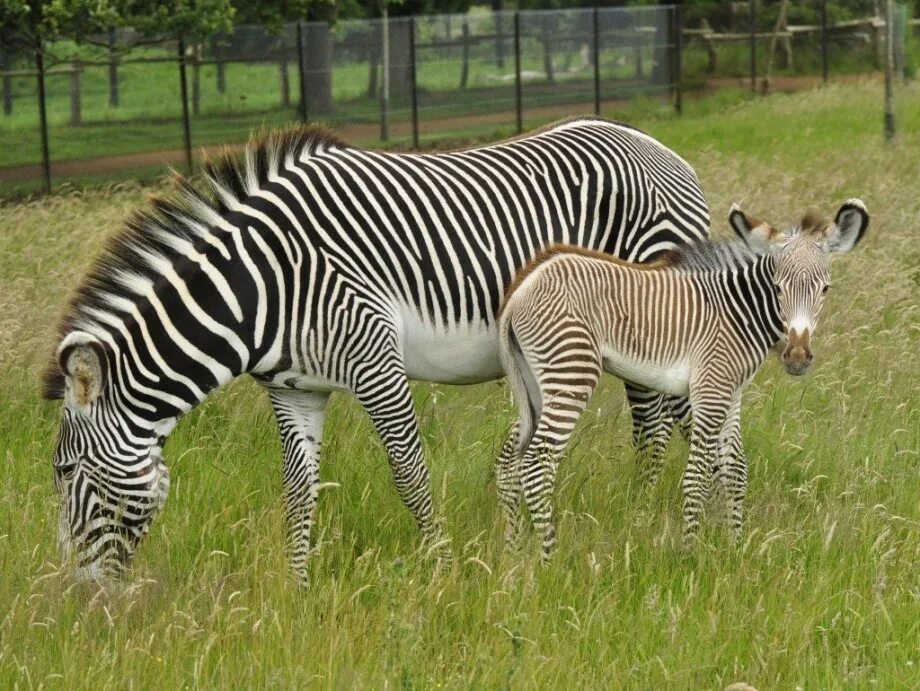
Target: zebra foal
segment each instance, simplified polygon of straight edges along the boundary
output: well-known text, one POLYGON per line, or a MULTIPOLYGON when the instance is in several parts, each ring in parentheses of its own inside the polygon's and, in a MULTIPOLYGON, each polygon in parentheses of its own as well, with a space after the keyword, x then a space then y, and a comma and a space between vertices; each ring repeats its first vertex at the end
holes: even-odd
MULTIPOLYGON (((566 246, 547 249, 523 269, 509 289, 499 322, 500 353, 520 414, 515 431, 496 465, 498 491, 506 519, 506 543, 513 544, 518 536, 521 494, 542 541, 544 561, 556 545, 551 498, 557 461, 604 370, 642 387, 690 399, 692 421, 690 458, 683 479, 683 538, 685 547, 692 541, 701 516, 704 496, 713 481, 724 487, 735 538, 741 533, 747 469, 740 433, 740 394, 770 351, 785 336, 787 342, 780 358, 789 374, 803 375, 813 360, 810 341, 829 286, 829 255, 850 251, 862 238, 870 220, 863 202, 854 198, 843 205, 831 224, 810 213, 785 234, 733 206, 728 220, 741 239, 731 242, 707 242, 678 249, 655 262, 636 266, 602 253, 566 246)), ((642 473, 653 482, 661 471, 660 458, 642 473)))

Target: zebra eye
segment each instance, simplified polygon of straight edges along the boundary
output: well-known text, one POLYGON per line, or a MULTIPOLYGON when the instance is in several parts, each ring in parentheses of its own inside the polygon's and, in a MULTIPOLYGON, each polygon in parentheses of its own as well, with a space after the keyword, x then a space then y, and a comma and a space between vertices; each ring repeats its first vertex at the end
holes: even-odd
POLYGON ((71 464, 54 465, 54 473, 62 480, 69 481, 73 478, 76 467, 76 463, 69 463, 71 464))
POLYGON ((822 288, 822 295, 827 294, 831 285, 827 284, 822 288))
POLYGON ((782 294, 782 288, 778 285, 774 284, 773 288, 776 295, 779 296, 782 294))

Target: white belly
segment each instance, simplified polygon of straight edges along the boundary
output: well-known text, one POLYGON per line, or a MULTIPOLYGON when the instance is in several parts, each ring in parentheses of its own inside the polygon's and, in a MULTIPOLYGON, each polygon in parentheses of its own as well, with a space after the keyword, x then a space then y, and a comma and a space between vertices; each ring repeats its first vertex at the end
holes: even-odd
POLYGON ((415 314, 405 313, 402 319, 401 339, 407 373, 411 379, 452 384, 469 384, 492 380, 503 376, 498 350, 497 324, 488 328, 483 325, 455 327, 445 332, 425 324, 415 314))
POLYGON ((623 379, 659 392, 674 395, 687 396, 689 392, 690 368, 689 362, 681 361, 670 363, 658 363, 636 360, 613 350, 604 350, 602 354, 605 370, 623 379))

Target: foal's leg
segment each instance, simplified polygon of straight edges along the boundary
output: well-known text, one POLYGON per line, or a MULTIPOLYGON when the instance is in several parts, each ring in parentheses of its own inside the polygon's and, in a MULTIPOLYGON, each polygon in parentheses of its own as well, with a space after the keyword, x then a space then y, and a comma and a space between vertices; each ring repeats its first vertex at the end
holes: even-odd
POLYGON ((631 408, 633 441, 640 477, 645 483, 654 484, 663 470, 663 457, 670 435, 673 423, 671 415, 671 405, 668 397, 631 383, 625 383, 626 394, 631 408))
POLYGON ((747 485, 747 464, 741 437, 740 418, 740 393, 729 411, 720 439, 718 468, 714 471, 714 483, 719 482, 725 496, 727 512, 733 537, 736 541, 740 539, 743 529, 743 508, 747 485))
POLYGON ((277 420, 283 448, 283 489, 286 500, 290 565, 301 585, 308 585, 307 561, 310 551, 310 535, 316 506, 319 483, 319 466, 325 411, 329 394, 269 388, 268 393, 277 420))
POLYGON ((515 423, 496 460, 495 467, 497 490, 505 521, 504 541, 506 551, 517 545, 522 516, 521 510, 522 492, 520 478, 520 455, 517 450, 519 425, 515 423))
POLYGON ((703 511, 704 501, 709 491, 713 468, 717 462, 720 435, 731 405, 731 393, 710 383, 703 377, 702 382, 691 386, 691 402, 693 409, 693 424, 690 443, 690 455, 683 479, 683 544, 685 548, 690 547, 695 537, 703 511))
POLYGON ((566 352, 542 369, 537 375, 542 404, 540 414, 532 440, 525 451, 520 466, 520 478, 526 503, 536 531, 542 538, 542 559, 545 564, 556 547, 556 530, 553 518, 552 494, 554 489, 557 463, 565 449, 577 422, 587 405, 597 385, 601 371, 601 363, 591 336, 582 330, 569 326, 565 336, 566 352))

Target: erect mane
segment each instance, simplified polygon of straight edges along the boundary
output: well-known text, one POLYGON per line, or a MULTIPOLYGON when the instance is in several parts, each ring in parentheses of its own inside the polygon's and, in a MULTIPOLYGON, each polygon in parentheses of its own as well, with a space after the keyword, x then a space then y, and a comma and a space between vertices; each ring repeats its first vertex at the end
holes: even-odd
MULTIPOLYGON (((232 204, 245 199, 267 181, 269 175, 279 171, 288 154, 299 160, 331 148, 343 148, 348 146, 327 129, 309 126, 293 126, 252 138, 245 147, 242 164, 232 152, 225 151, 205 165, 206 192, 201 192, 182 176, 174 174, 175 190, 167 196, 150 198, 148 207, 131 215, 121 230, 111 237, 71 298, 58 325, 55 347, 66 334, 77 329, 91 330, 99 324, 92 316, 92 310, 111 310, 111 299, 136 295, 139 283, 156 281, 162 274, 161 268, 166 261, 171 265, 186 257, 186 252, 211 233, 232 204)), ((42 376, 42 396, 49 400, 62 398, 64 393, 64 377, 53 354, 42 376)))

